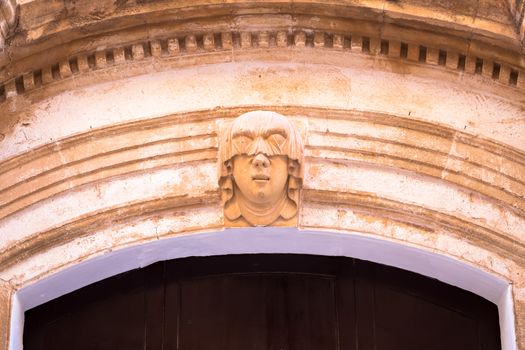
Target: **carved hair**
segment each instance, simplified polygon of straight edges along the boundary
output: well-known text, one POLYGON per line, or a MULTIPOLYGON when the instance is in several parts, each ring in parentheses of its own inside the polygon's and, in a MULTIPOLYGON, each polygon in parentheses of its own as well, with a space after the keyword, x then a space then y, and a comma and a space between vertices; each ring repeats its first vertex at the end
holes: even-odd
POLYGON ((262 152, 265 156, 284 155, 288 157, 288 169, 287 196, 291 202, 287 209, 280 214, 285 219, 289 219, 296 214, 299 202, 299 190, 302 184, 303 170, 301 162, 303 155, 303 147, 301 136, 290 121, 280 114, 269 111, 253 111, 241 115, 232 122, 226 129, 221 140, 219 157, 220 165, 219 184, 221 188, 221 195, 225 208, 225 214, 231 221, 241 215, 236 212, 229 215, 228 208, 234 195, 233 188, 233 174, 232 159, 238 155, 245 155, 252 156, 262 152), (243 134, 264 135, 268 130, 272 130, 285 133, 283 142, 274 139, 263 142, 245 142, 238 136, 243 134))

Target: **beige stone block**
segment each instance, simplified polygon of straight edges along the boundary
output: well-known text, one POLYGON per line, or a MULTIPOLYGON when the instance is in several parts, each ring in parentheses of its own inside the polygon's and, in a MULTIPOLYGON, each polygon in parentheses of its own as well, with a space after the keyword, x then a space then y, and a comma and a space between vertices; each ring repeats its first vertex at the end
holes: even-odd
POLYGON ((150 43, 150 47, 152 56, 156 57, 160 57, 162 55, 162 51, 161 44, 160 40, 152 40, 150 43))
POLYGON ((195 35, 189 35, 185 37, 185 46, 187 51, 192 52, 196 51, 198 47, 197 46, 197 41, 195 35))
POLYGON ((482 73, 483 76, 487 78, 492 78, 493 71, 494 67, 494 62, 490 60, 485 60, 487 59, 483 60, 482 73))
POLYGON ((140 44, 136 44, 132 45, 132 56, 134 60, 140 60, 144 58, 145 56, 144 48, 142 43, 138 43, 140 44))
POLYGON ((114 62, 118 64, 126 62, 125 61, 125 51, 123 47, 119 47, 114 49, 113 48, 113 52, 114 62))
POLYGON ((476 69, 476 57, 471 56, 467 56, 466 58, 465 65, 465 72, 472 74, 474 74, 476 69))
POLYGON ((305 47, 306 41, 306 36, 305 32, 299 31, 294 34, 294 42, 295 46, 300 47, 305 47))
POLYGON ((314 46, 317 47, 324 47, 325 45, 325 33, 323 32, 315 32, 314 37, 314 46))
POLYGON ((249 32, 241 32, 240 36, 241 44, 241 48, 250 48, 252 45, 252 40, 251 33, 249 32))
POLYGON ((457 69, 458 67, 459 58, 459 54, 456 52, 447 51, 446 62, 446 67, 450 69, 457 69))
POLYGON ((408 47, 407 58, 408 60, 416 62, 419 61, 419 56, 420 48, 418 44, 410 44, 409 42, 408 47))
POLYGON ((69 77, 73 75, 71 69, 70 64, 69 66, 69 61, 65 60, 59 63, 59 70, 61 78, 65 78, 69 77))
POLYGON ((388 55, 389 57, 398 58, 400 57, 401 47, 401 42, 397 40, 389 40, 389 46, 388 55))
POLYGON ((439 61, 439 49, 433 48, 427 48, 427 51, 426 62, 433 65, 438 65, 439 61))
POLYGON ((35 85, 34 76, 33 72, 30 72, 23 75, 23 81, 24 89, 27 91, 29 91, 35 88, 35 85))
POLYGON ((10 285, 6 283, 1 283, 0 286, 0 350, 5 350, 9 349, 10 316, 11 312, 11 302, 13 291, 10 285))
POLYGON ((215 44, 214 37, 212 33, 207 33, 203 35, 203 46, 205 50, 212 50, 215 48, 215 44))
POLYGON ((269 46, 270 37, 268 32, 262 32, 258 34, 258 46, 262 48, 268 48, 269 46))
POLYGON ((335 34, 333 38, 333 48, 336 49, 343 49, 344 47, 344 36, 339 34, 335 34))
POLYGON ((502 64, 500 70, 499 81, 504 84, 509 84, 511 69, 509 66, 505 65, 502 64))
POLYGON ((288 39, 287 38, 287 33, 283 31, 281 31, 277 33, 276 39, 276 43, 278 47, 286 47, 288 39))
POLYGON ((168 39, 167 44, 168 54, 173 55, 179 52, 180 50, 179 42, 177 38, 170 38, 172 39, 168 39))
POLYGON ((79 55, 77 58, 77 62, 78 68, 80 72, 85 72, 89 70, 89 65, 87 55, 79 55))
POLYGON ((95 57, 96 67, 98 68, 102 68, 108 65, 107 64, 106 54, 105 50, 100 50, 102 51, 96 51, 95 53, 95 57))
POLYGON ((45 84, 52 82, 54 79, 53 80, 52 70, 50 66, 47 67, 42 69, 42 83, 45 84))
POLYGON ((225 49, 230 49, 233 47, 232 40, 232 33, 230 32, 224 32, 220 34, 222 35, 221 36, 222 48, 225 49))
POLYGON ((380 53, 381 45, 381 41, 379 38, 375 38, 373 37, 371 38, 370 39, 370 53, 376 55, 380 53))
POLYGON ((17 96, 16 84, 15 79, 12 79, 5 84, 5 92, 6 98, 12 98, 16 96, 17 96))
POLYGON ((520 70, 519 72, 517 84, 518 88, 523 89, 525 89, 525 70, 520 70))
POLYGON ((525 294, 523 289, 517 287, 518 283, 515 283, 515 287, 513 289, 515 308, 516 326, 518 342, 518 349, 520 350, 525 349, 525 301, 519 298, 519 294, 525 294))
POLYGON ((362 52, 362 37, 360 36, 352 36, 351 39, 351 50, 357 52, 362 52))

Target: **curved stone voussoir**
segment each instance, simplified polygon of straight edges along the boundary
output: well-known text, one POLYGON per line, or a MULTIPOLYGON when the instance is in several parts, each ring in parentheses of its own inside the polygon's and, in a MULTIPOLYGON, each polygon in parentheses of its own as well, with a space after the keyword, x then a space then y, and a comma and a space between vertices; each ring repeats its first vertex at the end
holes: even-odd
MULTIPOLYGON (((304 203, 316 203, 330 207, 334 205, 344 207, 350 210, 368 215, 371 220, 387 222, 393 221, 407 226, 411 226, 430 235, 434 232, 443 229, 454 235, 458 235, 458 238, 466 240, 477 246, 490 246, 504 258, 512 253, 512 260, 518 262, 521 266, 525 266, 525 242, 510 237, 505 233, 489 229, 474 222, 459 218, 448 214, 417 206, 386 199, 373 194, 353 192, 339 192, 312 190, 305 189, 303 195, 304 203)), ((340 229, 344 226, 341 221, 321 216, 303 217, 301 225, 304 229, 327 228, 340 229)), ((347 226, 346 230, 367 232, 362 228, 347 226)), ((359 221, 367 221, 365 218, 359 221)))
MULTIPOLYGON (((0 253, 0 265, 3 270, 52 248, 58 247, 76 239, 90 235, 97 231, 108 227, 115 226, 141 218, 155 215, 168 211, 178 211, 201 206, 213 206, 220 202, 218 192, 211 192, 195 196, 183 195, 169 196, 126 204, 112 208, 108 208, 95 212, 91 212, 59 226, 45 231, 36 233, 19 242, 14 246, 9 247, 0 253)), ((191 231, 197 229, 188 227, 183 231, 191 231)))

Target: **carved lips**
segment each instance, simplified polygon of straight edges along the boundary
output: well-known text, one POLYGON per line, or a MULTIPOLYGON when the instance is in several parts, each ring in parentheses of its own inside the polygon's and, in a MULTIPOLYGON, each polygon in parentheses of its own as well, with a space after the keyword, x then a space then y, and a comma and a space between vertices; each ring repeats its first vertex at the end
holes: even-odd
POLYGON ((269 181, 270 179, 271 178, 267 175, 263 174, 257 174, 252 176, 252 180, 256 182, 260 182, 264 183, 269 181))

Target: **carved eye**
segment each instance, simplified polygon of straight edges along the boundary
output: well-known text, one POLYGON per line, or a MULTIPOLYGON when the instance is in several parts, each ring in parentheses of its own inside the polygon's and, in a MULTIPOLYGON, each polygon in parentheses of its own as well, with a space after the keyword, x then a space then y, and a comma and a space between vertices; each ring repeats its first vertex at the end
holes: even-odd
POLYGON ((280 133, 273 133, 266 137, 266 139, 269 143, 277 146, 280 147, 284 144, 286 140, 286 136, 280 133))
POLYGON ((246 135, 237 135, 239 136, 235 136, 233 140, 238 147, 242 149, 240 150, 245 150, 249 145, 249 144, 253 142, 253 140, 250 136, 246 135))

